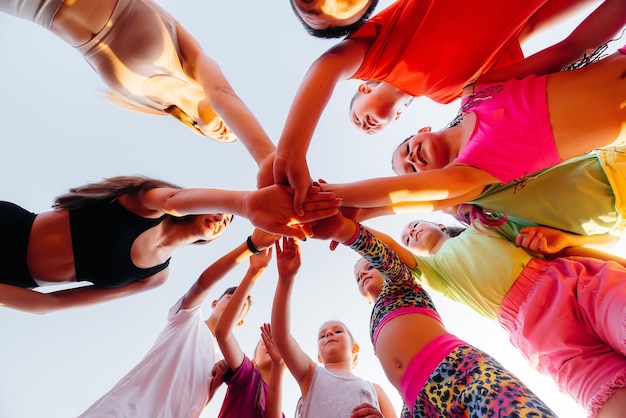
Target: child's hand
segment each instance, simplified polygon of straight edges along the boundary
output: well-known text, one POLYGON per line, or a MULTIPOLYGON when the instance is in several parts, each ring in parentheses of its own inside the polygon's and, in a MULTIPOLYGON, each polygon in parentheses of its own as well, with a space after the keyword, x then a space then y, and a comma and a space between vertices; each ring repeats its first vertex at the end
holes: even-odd
POLYGON ((271 327, 269 323, 265 323, 260 327, 261 331, 261 337, 263 341, 267 351, 273 363, 282 367, 283 365, 283 359, 281 354, 274 342, 273 337, 271 331, 271 327))
POLYGON ((340 242, 344 242, 350 239, 354 232, 355 222, 347 218, 340 211, 335 215, 311 223, 314 235, 313 238, 320 239, 329 239, 340 242))
POLYGON ((277 254, 277 269, 278 267, 279 278, 284 277, 293 278, 297 273, 301 265, 301 255, 298 241, 289 237, 283 237, 282 242, 282 249, 279 241, 277 240, 275 245, 277 254))
POLYGON ((545 254, 554 254, 562 250, 567 247, 571 246, 569 236, 570 234, 564 232, 557 229, 541 226, 523 227, 515 241, 516 245, 535 252, 545 254))
POLYGON ((226 360, 219 360, 214 366, 212 372, 212 376, 209 387, 209 400, 212 398, 215 392, 224 382, 224 377, 227 373, 229 371, 229 367, 226 360))
POLYGON ((284 185, 274 184, 254 191, 245 193, 242 202, 242 211, 254 226, 272 233, 291 236, 301 239, 305 239, 308 233, 306 226, 309 222, 335 214, 342 203, 341 199, 336 199, 334 193, 322 192, 315 188, 307 188, 308 193, 304 197, 304 214, 299 215, 294 210, 294 192, 292 188, 284 185))
POLYGON ((384 418, 381 412, 375 407, 367 403, 363 403, 355 408, 351 411, 350 418, 384 418))
POLYGON ((262 250, 261 254, 255 255, 250 256, 250 269, 261 270, 267 267, 272 258, 272 247, 262 250))

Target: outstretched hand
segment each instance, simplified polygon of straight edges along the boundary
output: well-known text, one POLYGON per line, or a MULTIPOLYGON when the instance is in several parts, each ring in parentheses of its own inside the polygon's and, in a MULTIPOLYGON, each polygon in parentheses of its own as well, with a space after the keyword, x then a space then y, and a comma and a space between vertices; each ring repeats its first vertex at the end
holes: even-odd
POLYGON ((273 175, 275 183, 279 184, 288 185, 292 187, 294 191, 293 204, 293 208, 296 214, 300 216, 304 215, 306 210, 304 207, 304 203, 310 188, 313 184, 305 157, 301 157, 291 156, 288 158, 276 156, 273 168, 273 175))
POLYGON ((282 366, 284 361, 280 352, 276 346, 271 332, 271 326, 269 323, 265 323, 260 327, 261 333, 261 337, 266 348, 267 352, 271 359, 273 364, 282 366))
POLYGON ((224 360, 219 360, 214 366, 212 370, 212 375, 211 380, 209 386, 209 390, 208 397, 210 401, 216 391, 224 382, 224 376, 228 373, 229 369, 228 363, 224 360))
POLYGON ((275 184, 246 194, 243 203, 246 216, 254 226, 270 233, 289 236, 302 240, 313 234, 308 224, 313 221, 331 216, 337 213, 339 207, 342 203, 341 199, 337 199, 333 193, 320 191, 320 188, 309 187, 303 206, 304 214, 299 216, 293 209, 294 195, 294 190, 287 186, 275 184))
POLYGON ((250 256, 250 267, 258 271, 263 269, 267 267, 272 258, 272 246, 261 251, 261 253, 250 256))
POLYGON ((279 279, 284 279, 286 278, 293 279, 299 270, 301 265, 301 255, 299 242, 289 237, 283 237, 282 244, 277 240, 275 245, 277 256, 277 267, 279 275, 279 279))
POLYGON ((570 245, 569 234, 557 229, 540 226, 523 227, 515 240, 516 245, 535 252, 545 254, 553 254, 557 253, 570 245))

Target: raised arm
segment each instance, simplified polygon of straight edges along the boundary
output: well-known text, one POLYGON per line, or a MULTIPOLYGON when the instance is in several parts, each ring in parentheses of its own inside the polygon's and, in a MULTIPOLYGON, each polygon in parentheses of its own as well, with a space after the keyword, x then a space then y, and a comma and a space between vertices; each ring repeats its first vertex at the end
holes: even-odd
POLYGON ((290 304, 294 280, 301 263, 300 248, 297 242, 290 238, 283 237, 282 248, 277 240, 275 247, 276 249, 277 265, 279 276, 274 298, 271 316, 272 332, 275 343, 279 350, 287 367, 300 387, 303 397, 307 396, 316 363, 300 348, 290 332, 290 304))
MULTIPOLYGON (((180 308, 191 308, 200 305, 204 300, 213 286, 238 264, 252 256, 253 254, 245 240, 235 248, 205 269, 200 276, 185 295, 180 308)), ((257 250, 264 250, 272 246, 276 236, 257 229, 256 228, 251 236, 252 243, 257 250)))
POLYGON ((275 153, 275 147, 256 118, 236 93, 226 78, 218 64, 204 53, 200 45, 181 25, 177 24, 178 43, 182 55, 182 62, 185 73, 201 85, 212 108, 222 118, 226 124, 242 142, 258 165, 275 153))
POLYGON ((484 83, 525 77, 532 74, 541 75, 560 71, 573 62, 583 57, 584 53, 591 51, 615 37, 626 24, 626 3, 622 0, 604 0, 586 19, 582 21, 568 37, 556 44, 532 55, 522 61, 507 67, 487 72, 476 81, 477 86, 484 83))
POLYGON ((254 226, 267 232, 282 235, 288 235, 303 239, 307 236, 307 230, 301 228, 299 224, 305 224, 317 219, 326 217, 336 213, 341 202, 331 192, 321 192, 317 189, 311 188, 306 198, 304 215, 298 217, 293 208, 293 192, 289 187, 278 185, 272 185, 253 191, 238 191, 215 189, 187 189, 157 188, 142 192, 139 196, 142 205, 148 210, 160 211, 177 216, 192 214, 221 213, 228 213, 248 218, 254 226))
POLYGON ((241 311, 254 284, 262 274, 271 259, 273 249, 269 248, 258 254, 250 257, 250 266, 241 282, 232 296, 228 304, 224 310, 216 326, 215 334, 218 344, 223 355, 230 368, 235 372, 241 365, 244 358, 244 354, 238 342, 233 333, 233 328, 239 319, 241 311))
POLYGON ((322 113, 331 97, 337 83, 349 77, 357 71, 363 60, 366 50, 362 42, 351 40, 344 40, 327 51, 313 63, 304 78, 297 92, 287 117, 285 125, 278 144, 276 156, 274 163, 274 179, 277 184, 288 184, 295 189, 294 206, 295 210, 301 214, 302 206, 307 190, 311 184, 311 179, 306 160, 306 156, 310 142, 322 113))
POLYGON ((265 323, 261 328, 261 336, 267 351, 272 361, 272 367, 268 384, 267 398, 264 418, 282 418, 282 383, 284 364, 282 355, 276 346, 273 337, 270 324, 265 323))

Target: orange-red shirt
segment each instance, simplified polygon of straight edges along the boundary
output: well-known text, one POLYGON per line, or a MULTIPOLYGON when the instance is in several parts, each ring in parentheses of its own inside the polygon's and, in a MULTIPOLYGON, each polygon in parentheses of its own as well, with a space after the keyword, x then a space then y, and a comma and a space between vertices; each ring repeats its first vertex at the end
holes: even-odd
POLYGON ((517 37, 528 20, 548 0, 517 0, 513 1, 491 0, 398 0, 370 19, 348 38, 362 40, 370 45, 361 67, 351 78, 389 82, 411 96, 426 96, 440 103, 449 103, 460 96, 463 87, 490 68, 508 65, 522 59, 523 55, 517 37))

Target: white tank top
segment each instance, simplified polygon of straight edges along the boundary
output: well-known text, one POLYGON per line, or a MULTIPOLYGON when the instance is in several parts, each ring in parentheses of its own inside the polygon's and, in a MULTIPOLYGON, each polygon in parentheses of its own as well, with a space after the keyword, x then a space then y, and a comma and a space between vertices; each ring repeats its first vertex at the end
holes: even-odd
POLYGON ((308 393, 302 404, 301 418, 346 418, 350 416, 350 413, 354 408, 363 403, 368 403, 378 408, 380 408, 376 391, 372 383, 355 376, 351 377, 340 376, 333 374, 322 367, 316 366, 308 393))
POLYGON ((0 0, 0 11, 24 19, 29 20, 42 26, 49 30, 54 17, 65 0, 0 0))

